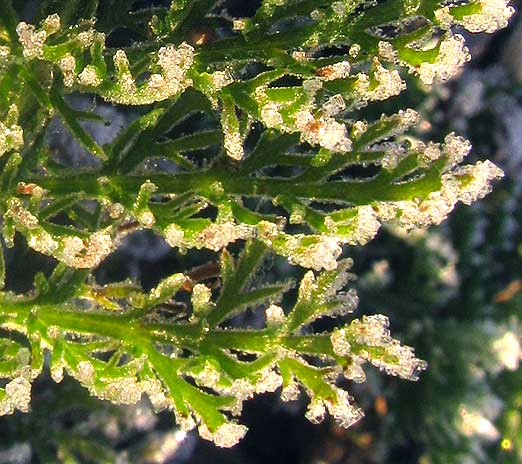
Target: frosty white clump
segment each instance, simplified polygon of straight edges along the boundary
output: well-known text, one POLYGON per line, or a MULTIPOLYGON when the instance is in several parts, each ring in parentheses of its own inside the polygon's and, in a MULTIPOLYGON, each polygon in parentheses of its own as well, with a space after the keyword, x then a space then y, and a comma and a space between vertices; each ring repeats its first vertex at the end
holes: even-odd
POLYGON ((313 242, 310 240, 311 236, 300 234, 284 236, 285 242, 281 247, 275 246, 274 248, 283 255, 288 257, 289 262, 300 265, 306 268, 317 270, 334 270, 337 266, 337 259, 341 253, 340 241, 337 238, 325 235, 319 235, 313 236, 313 242))
POLYGON ((214 442, 218 447, 231 447, 238 443, 245 435, 248 429, 245 425, 230 423, 225 423, 217 428, 216 432, 211 432, 206 425, 202 424, 198 427, 199 434, 203 438, 214 442))
POLYGON ((350 63, 347 61, 343 61, 336 63, 320 68, 316 72, 316 74, 321 77, 328 81, 339 79, 345 79, 350 75, 351 67, 350 63))
POLYGON ((208 310, 212 295, 211 289, 207 286, 203 284, 197 284, 193 287, 191 300, 193 308, 194 313, 197 314, 206 312, 208 310))
POLYGON ((347 130, 345 125, 330 117, 324 117, 316 118, 310 111, 302 110, 296 115, 295 122, 297 128, 301 133, 302 140, 314 145, 318 145, 335 152, 344 152, 351 151, 352 143, 347 134, 347 130))
POLYGON ((75 81, 76 77, 75 73, 76 63, 76 59, 70 54, 66 54, 59 62, 59 66, 63 74, 63 82, 66 87, 72 87, 75 81))
POLYGON ((294 381, 293 380, 286 385, 285 385, 281 392, 280 396, 282 401, 286 402, 293 401, 298 399, 300 395, 299 385, 294 381))
POLYGON ((415 357, 413 348, 408 346, 404 346, 390 336, 389 328, 389 321, 387 317, 382 315, 375 315, 371 316, 363 316, 362 320, 355 320, 346 328, 344 332, 338 331, 331 339, 332 345, 337 344, 337 349, 342 352, 347 344, 353 336, 352 345, 356 344, 360 345, 351 351, 361 350, 356 355, 361 358, 368 361, 382 370, 389 374, 398 376, 410 380, 417 380, 419 372, 427 368, 426 362, 415 357), (385 352, 381 355, 377 355, 371 354, 370 347, 381 347, 385 352))
POLYGON ((97 87, 101 85, 102 81, 98 75, 97 71, 95 67, 91 65, 87 65, 78 75, 78 80, 79 84, 89 87, 97 87))
POLYGON ((193 84, 192 80, 186 76, 188 71, 192 66, 194 59, 194 47, 184 42, 178 46, 161 47, 157 53, 157 61, 162 72, 151 74, 147 81, 138 87, 134 78, 129 69, 130 65, 126 53, 122 50, 117 50, 113 58, 115 67, 118 72, 118 82, 106 93, 102 93, 103 97, 115 103, 133 105, 142 105, 165 100, 178 94, 193 84))
POLYGON ((402 79, 398 71, 399 70, 390 70, 382 66, 378 59, 376 58, 373 63, 373 74, 372 78, 376 81, 377 85, 372 87, 370 78, 367 74, 361 73, 357 74, 356 91, 357 93, 363 101, 365 100, 374 101, 385 100, 391 97, 398 95, 404 90, 406 89, 406 84, 402 79))
MULTIPOLYGON (((409 229, 417 227, 426 227, 432 224, 439 224, 446 219, 448 215, 459 201, 466 204, 470 204, 478 199, 483 197, 491 191, 491 182, 503 177, 503 171, 488 160, 483 162, 478 162, 474 165, 469 165, 456 168, 442 176, 442 185, 440 190, 432 192, 424 199, 418 198, 414 200, 391 202, 381 202, 376 205, 377 214, 383 221, 395 221, 402 227, 409 229)), ((462 149, 456 156, 461 157, 466 150, 462 149)))
POLYGON ((507 26, 509 20, 515 12, 515 9, 511 6, 509 6, 509 0, 478 0, 482 11, 479 13, 470 15, 466 15, 462 18, 461 23, 465 28, 471 32, 483 32, 492 33, 507 26))
POLYGON ((127 405, 136 404, 141 398, 145 390, 145 382, 137 382, 136 379, 129 377, 119 379, 110 382, 102 389, 96 388, 96 396, 102 399, 110 401, 116 404, 123 404, 127 405))
POLYGON ((184 231, 176 224, 172 223, 165 228, 163 232, 164 237, 168 244, 172 247, 182 247, 184 238, 184 231))
POLYGON ((322 422, 326 414, 326 410, 328 410, 336 420, 336 421, 341 427, 348 428, 363 417, 364 415, 360 409, 350 403, 348 394, 344 390, 336 389, 337 398, 331 400, 327 400, 320 398, 313 398, 309 405, 305 416, 311 422, 316 424, 322 422))
POLYGON ((85 240, 75 236, 64 237, 62 241, 62 248, 58 253, 59 259, 71 267, 80 268, 93 268, 97 266, 110 254, 113 248, 113 241, 110 235, 103 231, 94 233, 85 240))
POLYGON ((459 420, 457 426, 466 437, 478 436, 489 441, 497 441, 500 437, 500 432, 494 424, 502 409, 502 402, 496 397, 490 394, 488 394, 475 401, 473 405, 462 404, 459 409, 459 420))
POLYGON ((225 122, 222 125, 224 133, 224 147, 227 155, 236 160, 240 160, 244 157, 243 142, 241 136, 239 132, 236 128, 232 127, 225 122))
MULTIPOLYGON (((375 210, 370 205, 365 205, 357 208, 357 213, 356 215, 350 224, 349 233, 339 234, 340 237, 343 242, 352 245, 364 245, 375 237, 380 228, 380 224, 375 210)), ((335 230, 336 226, 338 225, 327 216, 325 224, 329 230, 335 230)))
POLYGON ((254 231, 249 227, 244 225, 238 225, 232 222, 223 222, 221 223, 212 223, 202 231, 194 238, 193 242, 196 248, 206 248, 211 250, 218 251, 222 249, 230 243, 232 243, 240 239, 245 239, 251 237, 254 231))
POLYGON ((22 147, 24 143, 23 136, 23 130, 20 126, 15 124, 7 125, 0 121, 0 156, 4 155, 3 154, 12 150, 18 150, 22 147))
POLYGON ((23 47, 23 53, 25 58, 30 59, 36 59, 34 58, 42 59, 44 55, 43 52, 43 48, 48 35, 45 30, 39 30, 38 32, 34 26, 21 21, 18 25, 16 30, 19 37, 19 40, 23 47))
POLYGON ((272 327, 277 327, 282 325, 286 322, 286 317, 283 309, 279 306, 272 304, 265 311, 267 326, 272 327))
POLYGON ((378 54, 381 59, 391 62, 395 62, 397 58, 397 51, 396 51, 391 43, 383 41, 378 42, 378 54))
POLYGON ((335 354, 342 357, 347 356, 351 354, 351 345, 347 337, 346 333, 346 329, 336 329, 330 337, 335 354))
POLYGON ((28 412, 31 398, 31 383, 26 379, 22 377, 18 377, 7 383, 3 397, 0 397, 0 415, 5 415, 12 414, 15 410, 19 410, 23 412, 28 412))
POLYGON ((470 60, 470 54, 465 44, 465 40, 461 35, 448 33, 442 40, 439 45, 439 49, 437 57, 433 63, 429 62, 422 62, 418 70, 419 77, 422 83, 427 86, 431 86, 436 80, 445 81, 455 76, 465 63, 470 60))
POLYGON ((333 400, 326 401, 327 409, 334 418, 336 420, 337 424, 344 428, 349 428, 364 416, 362 410, 352 404, 351 404, 349 395, 346 391, 336 388, 337 398, 333 400))
POLYGON ((509 5, 510 0, 480 0, 476 3, 480 6, 480 11, 472 14, 465 15, 460 19, 455 19, 451 13, 451 7, 447 6, 435 11, 435 16, 440 23, 447 27, 455 23, 464 26, 468 31, 476 33, 481 32, 492 33, 507 26, 510 18, 515 14, 515 9, 509 5))

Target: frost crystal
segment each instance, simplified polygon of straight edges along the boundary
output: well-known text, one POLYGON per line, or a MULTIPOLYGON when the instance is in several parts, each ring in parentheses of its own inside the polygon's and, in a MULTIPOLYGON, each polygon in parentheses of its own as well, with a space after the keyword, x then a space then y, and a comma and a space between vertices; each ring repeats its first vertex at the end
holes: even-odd
POLYGON ((15 222, 24 227, 28 229, 36 229, 39 224, 38 218, 29 211, 23 206, 21 201, 17 198, 11 198, 8 203, 8 209, 6 213, 6 217, 11 217, 15 222))
POLYGON ((514 371, 518 369, 522 356, 522 347, 520 339, 513 331, 507 330, 498 338, 493 341, 492 345, 492 349, 498 360, 502 366, 509 370, 514 371))
POLYGON ((87 65, 80 73, 78 76, 78 82, 82 85, 90 87, 98 87, 102 82, 101 78, 98 75, 95 67, 91 65, 87 65))
POLYGON ((331 334, 330 338, 332 345, 335 354, 342 357, 350 355, 351 351, 351 347, 350 343, 347 338, 346 329, 337 329, 331 334))
POLYGON ((455 76, 462 66, 470 60, 470 55, 465 43, 464 39, 460 34, 453 35, 449 32, 443 39, 439 47, 439 51, 436 59, 434 63, 427 62, 423 62, 418 69, 419 77, 422 83, 427 86, 431 86, 435 80, 445 81, 455 76))
POLYGON ((372 207, 368 205, 358 207, 355 223, 353 239, 348 241, 347 243, 359 244, 363 245, 374 238, 380 228, 380 224, 377 219, 377 215, 372 207))
POLYGON ((182 247, 183 243, 184 236, 184 232, 178 225, 174 224, 170 224, 166 229, 164 229, 163 233, 168 244, 172 247, 182 247))
POLYGON ((463 166, 455 170, 455 174, 458 176, 465 176, 469 179, 465 184, 461 186, 459 194, 459 200, 466 204, 470 204, 478 199, 482 198, 487 194, 491 192, 491 182, 502 178, 504 174, 502 170, 488 160, 481 162, 477 162, 475 165, 463 166))
POLYGON ((244 156, 243 144, 240 133, 236 130, 230 127, 226 124, 223 125, 224 135, 224 145, 227 155, 233 159, 237 160, 241 160, 244 156))
POLYGON ((481 7, 481 12, 476 14, 468 15, 464 16, 461 23, 465 28, 471 32, 485 32, 492 33, 499 29, 504 28, 508 25, 508 21, 515 12, 515 9, 508 5, 510 0, 478 0, 481 7))
POLYGON ((312 113, 306 110, 302 110, 296 116, 296 126, 300 132, 303 140, 313 145, 318 145, 335 152, 344 152, 351 151, 352 147, 352 143, 347 134, 347 130, 345 125, 337 122, 335 119, 328 117, 315 118, 312 113))
POLYGON ((272 304, 267 308, 265 312, 267 324, 270 327, 277 327, 282 325, 285 323, 286 317, 282 308, 276 305, 272 304))
POLYGON ((448 159, 449 165, 454 166, 461 163, 464 159, 469 153, 472 147, 470 142, 462 137, 456 135, 452 132, 445 137, 444 144, 442 148, 443 153, 448 159))
POLYGON ((111 236, 103 231, 93 233, 89 238, 84 239, 74 236, 67 236, 62 239, 62 249, 59 253, 59 257, 63 262, 72 267, 81 268, 93 268, 103 261, 108 254, 112 251, 113 243, 111 236))
POLYGON ((299 386, 296 381, 291 381, 288 385, 284 386, 284 387, 281 392, 281 400, 285 402, 297 400, 299 398, 300 394, 299 386))
POLYGON ((349 49, 349 53, 350 57, 355 58, 358 56, 361 50, 361 48, 359 44, 354 43, 354 44, 351 45, 349 49))
POLYGON ((212 223, 197 235, 194 242, 197 248, 206 248, 215 251, 219 251, 230 243, 237 241, 235 240, 250 238, 254 232, 250 228, 244 225, 237 225, 231 222, 224 222, 222 223, 212 223))
POLYGON ((333 96, 323 105, 323 109, 324 113, 328 116, 334 116, 346 109, 346 105, 343 97, 339 94, 333 96))
POLYGON ((90 361, 80 361, 77 366, 74 374, 77 379, 82 383, 86 385, 92 384, 94 380, 95 372, 94 367, 90 361))
POLYGON ((337 398, 335 402, 327 401, 327 408, 339 425, 344 428, 348 428, 361 419, 364 415, 361 410, 350 403, 348 394, 345 390, 337 389, 337 398))
POLYGON ((376 101, 381 100, 385 100, 393 96, 399 95, 406 87, 405 83, 401 78, 399 72, 396 70, 389 70, 381 65, 377 58, 374 61, 374 77, 378 84, 374 87, 370 85, 370 79, 367 74, 360 73, 357 75, 356 90, 360 97, 364 100, 376 101))
POLYGON ((269 102, 261 107, 261 118, 262 120, 268 128, 275 128, 280 126, 284 124, 283 118, 280 112, 279 106, 273 102, 269 102))
POLYGON ((346 367, 343 373, 344 377, 357 383, 362 383, 366 381, 366 375, 363 369, 357 360, 352 360, 352 363, 346 367))
POLYGON ((66 87, 72 87, 75 81, 75 76, 76 60, 71 54, 67 54, 59 61, 59 66, 63 74, 63 82, 66 87))
POLYGON ((457 23, 465 27, 468 31, 476 33, 481 32, 493 33, 499 29, 507 27, 510 18, 515 13, 515 9, 509 5, 510 0, 480 0, 477 2, 480 6, 480 12, 475 13, 468 15, 464 15, 462 19, 456 20, 452 15, 450 11, 450 7, 446 6, 436 11, 435 16, 438 21, 446 27, 448 27, 453 23, 457 23))
POLYGON ((194 312, 197 313, 203 312, 207 310, 212 296, 212 292, 210 288, 203 284, 196 284, 193 288, 191 301, 193 306, 194 312))
POLYGON ((280 251, 283 255, 288 256, 290 262, 300 265, 306 268, 313 269, 318 271, 323 269, 330 270, 337 268, 337 259, 342 251, 337 238, 324 235, 313 236, 316 238, 315 243, 304 246, 302 241, 308 238, 304 235, 298 234, 292 236, 288 236, 285 246, 280 251))
POLYGON ((223 71, 217 71, 212 74, 212 83, 215 91, 218 91, 229 85, 234 82, 234 78, 232 76, 231 72, 227 70, 223 71))
POLYGON ((394 49, 392 44, 388 42, 382 41, 381 40, 378 44, 378 53, 379 57, 386 61, 395 62, 397 58, 397 51, 394 49))
POLYGON ((0 120, 0 156, 4 155, 3 154, 12 150, 18 150, 22 147, 24 143, 23 136, 23 131, 21 127, 17 125, 11 125, 7 126, 2 122, 0 120))
POLYGON ((227 448, 232 447, 240 441, 245 435, 248 430, 246 426, 240 424, 230 423, 225 423, 218 427, 218 429, 213 433, 209 430, 205 424, 201 424, 198 429, 200 436, 205 439, 212 441, 218 446, 227 448))
POLYGON ((180 93, 192 84, 192 80, 187 77, 188 70, 192 67, 194 59, 194 48, 185 42, 176 47, 172 46, 160 48, 157 55, 158 59, 158 64, 162 72, 151 74, 146 83, 144 89, 138 89, 134 78, 130 72, 128 58, 123 50, 117 50, 113 58, 115 66, 118 72, 118 85, 103 96, 116 103, 136 105, 162 101, 180 93))
POLYGON ((493 422, 480 412, 471 410, 465 406, 461 406, 459 410, 460 420, 461 418, 460 428, 464 435, 469 436, 478 435, 483 438, 490 441, 497 441, 500 437, 500 433, 493 423, 493 422))
POLYGON ((100 390, 96 390, 96 394, 99 398, 111 401, 116 404, 135 404, 140 400, 143 393, 145 385, 132 378, 123 378, 111 382, 104 388, 100 390))
POLYGON ((31 398, 31 383, 26 379, 22 377, 17 377, 9 382, 5 387, 5 397, 0 402, 0 415, 12 414, 17 409, 23 412, 28 412, 31 398))
POLYGON ((256 383, 255 390, 256 393, 261 394, 259 393, 273 392, 279 388, 282 385, 283 381, 281 376, 271 368, 268 368, 263 370, 259 378, 256 383))
POLYGON ((337 63, 320 68, 316 72, 317 75, 323 78, 328 81, 339 79, 345 79, 350 75, 351 67, 350 63, 347 61, 342 61, 337 63))
POLYGON ((318 398, 313 398, 310 402, 306 412, 305 416, 310 422, 314 424, 318 424, 322 422, 326 415, 326 407, 322 399, 318 398))
POLYGON ((22 22, 17 25, 16 31, 18 35, 20 43, 22 44, 24 57, 28 59, 43 59, 43 49, 48 33, 44 30, 36 31, 35 26, 22 22))
POLYGON ((356 343, 362 345, 362 350, 360 356, 387 373, 411 380, 417 380, 419 372, 427 368, 427 363, 415 357, 413 348, 407 346, 403 346, 396 340, 390 336, 388 318, 382 315, 374 315, 370 316, 365 316, 360 320, 354 320, 346 330, 352 334, 356 343), (371 347, 383 347, 387 355, 383 356, 371 355, 369 350, 365 349, 364 346, 371 347))

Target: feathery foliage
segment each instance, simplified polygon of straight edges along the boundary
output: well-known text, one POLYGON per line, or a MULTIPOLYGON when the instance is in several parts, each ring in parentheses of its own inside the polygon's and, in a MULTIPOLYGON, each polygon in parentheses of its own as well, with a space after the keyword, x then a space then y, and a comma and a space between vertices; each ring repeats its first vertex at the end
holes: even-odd
POLYGON ((30 248, 58 261, 51 276, 37 275, 32 292, 18 295, 8 289, 0 294, 0 323, 3 329, 1 375, 7 382, 0 394, 0 410, 5 414, 29 408, 31 383, 44 368, 47 351, 52 378, 59 383, 65 372, 78 380, 92 395, 120 404, 136 403, 145 392, 157 410, 170 409, 185 430, 197 426, 201 436, 221 446, 233 446, 247 430, 232 418, 240 414, 243 401, 258 393, 280 389, 283 400, 294 399, 303 390, 311 398, 307 418, 318 423, 327 411, 346 428, 363 415, 337 381, 341 375, 358 383, 365 380, 361 365, 367 361, 388 373, 413 380, 427 365, 389 335, 386 316, 367 316, 345 322, 358 303, 354 290, 342 291, 350 278, 350 261, 340 259, 343 245, 363 245, 374 237, 384 221, 409 229, 442 223, 458 202, 468 204, 486 195, 503 172, 489 161, 461 165, 472 145, 452 132, 440 143, 421 141, 413 131, 422 121, 415 109, 404 108, 394 114, 371 116, 408 88, 427 87, 455 76, 470 57, 462 36, 451 31, 458 26, 473 32, 492 32, 506 25, 514 10, 503 0, 472 0, 454 4, 441 0, 334 1, 266 0, 247 18, 232 18, 220 2, 205 0, 174 0, 169 7, 134 8, 136 0, 43 1, 32 23, 20 21, 16 2, 0 3, 0 205, 5 245, 11 248, 18 233, 30 248), (221 253, 220 264, 208 268, 221 277, 219 289, 205 284, 206 271, 170 275, 148 293, 131 280, 98 286, 92 273, 130 232, 148 228, 178 250, 205 249, 221 253), (103 118, 94 111, 80 111, 73 106, 75 95, 86 95, 112 105, 137 107, 137 117, 108 143, 103 144, 86 129, 86 122, 104 124, 103 118), (308 270, 299 284, 296 302, 278 307, 294 282, 263 283, 254 277, 270 252, 308 270), (86 152, 78 166, 53 152, 47 135, 58 120, 86 152), (264 308, 266 316, 263 328, 231 328, 231 319, 250 308, 264 308), (314 320, 341 316, 338 329, 314 333, 314 320), (122 27, 135 37, 127 46, 113 47, 109 39, 122 27), (171 308, 188 292, 191 302, 174 317, 165 318, 161 308, 171 308), (226 247, 240 240, 244 248, 235 259, 226 247))

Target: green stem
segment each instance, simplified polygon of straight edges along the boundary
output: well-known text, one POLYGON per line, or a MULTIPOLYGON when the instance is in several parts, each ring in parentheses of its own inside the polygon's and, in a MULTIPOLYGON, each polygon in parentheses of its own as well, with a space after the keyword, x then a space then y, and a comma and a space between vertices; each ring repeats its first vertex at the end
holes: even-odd
MULTIPOLYGON (((179 194, 191 191, 202 196, 211 196, 212 186, 218 182, 222 185, 225 194, 237 196, 262 197, 274 198, 291 192, 296 198, 346 202, 355 205, 362 205, 380 201, 388 201, 407 200, 423 196, 441 187, 438 169, 433 168, 423 176, 406 183, 391 184, 385 179, 374 179, 367 181, 334 181, 326 183, 312 182, 300 182, 290 178, 267 178, 239 176, 230 169, 218 166, 203 171, 173 175, 155 174, 136 176, 111 175, 105 176, 109 184, 116 189, 136 196, 141 186, 148 180, 157 186, 156 194, 179 194)), ((105 198, 105 194, 96 173, 86 173, 65 178, 53 176, 33 177, 25 180, 39 185, 48 191, 49 196, 55 198, 78 192, 84 192, 87 197, 105 198)))

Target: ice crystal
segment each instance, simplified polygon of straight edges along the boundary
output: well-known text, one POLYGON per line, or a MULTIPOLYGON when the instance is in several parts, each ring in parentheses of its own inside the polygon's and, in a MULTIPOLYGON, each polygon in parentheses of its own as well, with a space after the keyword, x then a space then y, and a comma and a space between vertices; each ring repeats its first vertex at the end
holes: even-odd
POLYGON ((345 125, 330 117, 325 117, 315 118, 313 114, 306 110, 302 110, 296 116, 296 126, 300 132, 303 140, 313 145, 319 145, 335 152, 343 152, 350 151, 352 147, 352 143, 347 134, 347 130, 345 125))
POLYGON ((211 289, 207 286, 203 284, 197 284, 193 286, 191 302, 193 306, 194 312, 197 314, 206 312, 209 307, 209 304, 211 299, 212 293, 211 289))
POLYGON ((330 337, 335 354, 339 356, 348 356, 351 352, 351 347, 350 343, 347 338, 346 333, 346 329, 339 329, 334 331, 330 337))
POLYGON ((345 332, 339 332, 335 340, 339 344, 339 339, 341 339, 349 334, 353 334, 356 343, 362 345, 362 352, 358 355, 386 372, 386 373, 410 380, 417 380, 420 372, 428 367, 426 362, 415 357, 413 348, 408 346, 404 346, 390 336, 388 318, 382 315, 375 315, 371 316, 365 316, 360 320, 354 320, 345 332), (382 347, 387 355, 379 356, 373 355, 363 346, 382 347))
POLYGON ((37 31, 34 26, 21 21, 18 25, 16 31, 19 37, 19 40, 23 47, 23 51, 24 57, 28 59, 43 58, 43 48, 48 35, 46 31, 44 30, 37 31))
POLYGON ((182 247, 183 243, 184 236, 184 232, 177 224, 171 223, 163 232, 163 233, 168 244, 172 247, 182 247))
POLYGON ((338 238, 324 235, 315 236, 315 240, 307 246, 303 246, 303 241, 307 239, 307 236, 299 234, 287 237, 285 246, 281 249, 281 253, 288 256, 289 261, 307 268, 318 270, 324 269, 331 270, 337 268, 337 259, 342 251, 338 238))
POLYGON ((328 400, 326 403, 328 410, 340 426, 344 428, 348 428, 361 419, 364 415, 360 409, 350 403, 350 399, 347 392, 336 388, 337 398, 334 400, 328 400))
POLYGON ((435 11, 435 16, 439 22, 447 27, 454 23, 457 23, 465 27, 468 31, 476 33, 481 32, 493 33, 499 29, 504 28, 508 25, 509 19, 513 16, 515 9, 509 5, 509 0, 480 0, 477 2, 480 7, 480 12, 465 15, 460 19, 456 20, 451 13, 451 7, 447 6, 435 11))
POLYGON ((214 223, 210 225, 198 234, 194 240, 194 242, 197 248, 206 248, 214 251, 218 251, 237 240, 251 237, 253 233, 252 228, 242 225, 238 225, 231 222, 223 222, 221 223, 214 223))
POLYGON ((20 126, 15 124, 7 125, 0 121, 0 156, 7 152, 20 149, 24 145, 23 134, 23 130, 20 126))
POLYGON ((59 66, 63 74, 63 82, 66 87, 72 87, 75 82, 76 75, 75 77, 76 59, 71 54, 67 54, 59 61, 59 66))
POLYGON ((382 66, 378 59, 374 59, 374 77, 377 83, 377 86, 372 86, 370 79, 367 74, 359 73, 357 76, 358 80, 357 81, 356 90, 363 100, 377 101, 378 100, 385 100, 399 94, 406 88, 406 84, 401 78, 398 70, 390 70, 382 66))
POLYGON ((201 424, 198 429, 201 437, 214 442, 218 447, 231 447, 238 443, 244 436, 248 430, 246 426, 240 424, 226 423, 217 428, 216 432, 212 432, 203 424, 201 424))
POLYGON ((439 51, 435 62, 422 62, 418 70, 419 78, 423 84, 429 86, 433 84, 435 80, 445 81, 455 76, 464 64, 470 60, 470 55, 462 35, 448 33, 442 40, 439 46, 439 51))
POLYGON ((0 401, 0 415, 12 414, 15 410, 19 410, 23 412, 28 412, 31 398, 31 383, 26 379, 22 377, 18 377, 8 382, 5 388, 5 396, 0 401))
POLYGON ((276 305, 272 304, 267 308, 265 312, 267 324, 269 326, 275 327, 283 325, 286 319, 284 312, 282 308, 276 305))
POLYGON ((63 247, 59 254, 62 261, 72 267, 81 268, 91 268, 95 267, 104 260, 107 255, 112 251, 113 243, 111 236, 103 231, 92 234, 88 239, 84 239, 74 236, 63 237, 62 245, 63 247))
POLYGON ((313 398, 310 402, 306 411, 305 416, 310 422, 314 424, 318 424, 322 422, 326 415, 326 407, 323 400, 319 398, 313 398))
POLYGON ((293 401, 298 399, 300 395, 300 392, 298 384, 294 381, 291 381, 291 382, 284 386, 284 387, 281 392, 281 397, 282 401, 286 402, 293 401))
POLYGON ((339 79, 345 79, 350 75, 351 67, 350 63, 347 61, 342 61, 337 63, 320 68, 316 72, 317 75, 323 78, 328 81, 339 79))
POLYGON ((89 87, 99 87, 102 83, 102 79, 98 75, 98 73, 95 67, 91 65, 87 65, 78 75, 78 82, 82 85, 89 87))

